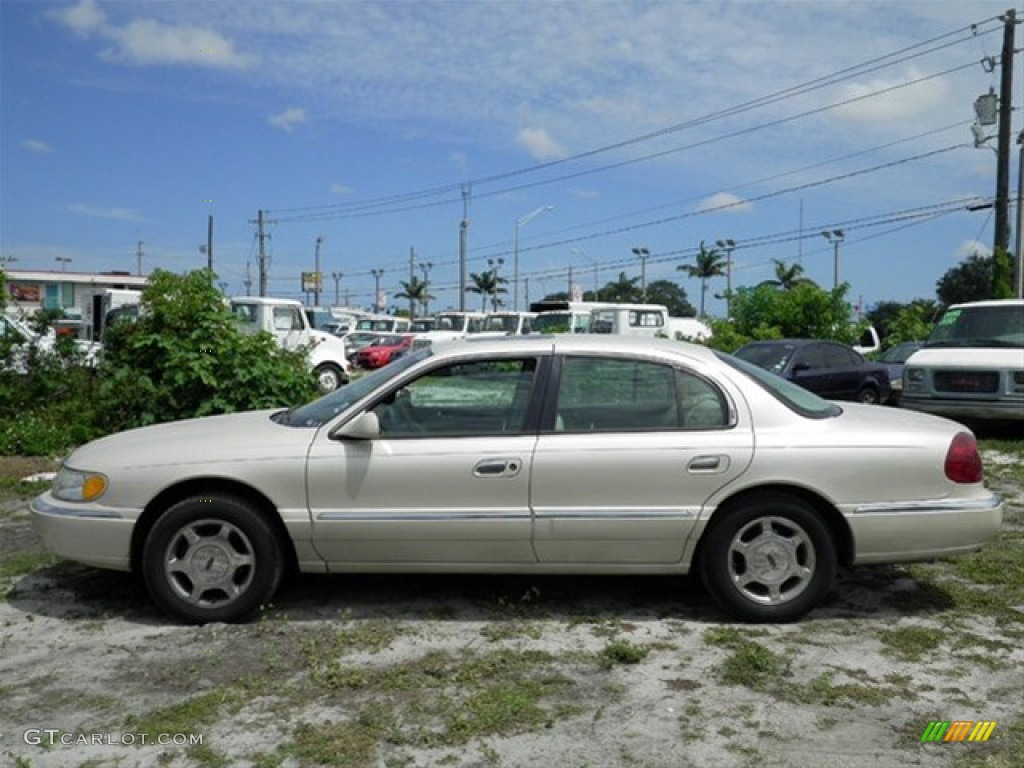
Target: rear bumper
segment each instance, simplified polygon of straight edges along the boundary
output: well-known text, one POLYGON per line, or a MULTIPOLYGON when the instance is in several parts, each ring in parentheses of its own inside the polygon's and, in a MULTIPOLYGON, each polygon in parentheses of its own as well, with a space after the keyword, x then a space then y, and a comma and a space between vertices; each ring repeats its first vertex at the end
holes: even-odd
POLYGON ((925 560, 975 551, 998 534, 1002 521, 1004 505, 1001 497, 992 494, 981 498, 865 505, 855 509, 846 518, 853 534, 855 550, 854 564, 862 564, 925 560))

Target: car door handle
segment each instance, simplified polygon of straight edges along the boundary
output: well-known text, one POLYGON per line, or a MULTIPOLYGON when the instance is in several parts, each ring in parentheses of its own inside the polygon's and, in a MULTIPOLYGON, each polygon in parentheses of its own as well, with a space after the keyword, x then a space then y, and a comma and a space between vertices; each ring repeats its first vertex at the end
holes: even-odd
POLYGON ((709 473, 721 472, 728 468, 729 462, 728 457, 719 455, 705 455, 695 457, 688 463, 687 468, 688 472, 709 473))
POLYGON ((521 469, 522 463, 519 459, 513 458, 507 459, 501 458, 499 459, 486 459, 479 462, 474 466, 473 473, 475 477, 508 477, 517 475, 521 469))

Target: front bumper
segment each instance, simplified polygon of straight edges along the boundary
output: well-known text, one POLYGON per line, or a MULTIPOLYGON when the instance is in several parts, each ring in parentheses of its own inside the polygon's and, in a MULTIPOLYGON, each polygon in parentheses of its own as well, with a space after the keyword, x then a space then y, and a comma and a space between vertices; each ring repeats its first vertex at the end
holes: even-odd
POLYGON ((904 392, 899 401, 900 407, 919 411, 952 419, 969 419, 1003 421, 1001 420, 1024 421, 1024 404, 1020 400, 1014 401, 947 399, 920 396, 904 392))
POLYGON ((980 498, 863 505, 853 510, 846 518, 853 534, 855 549, 854 564, 862 564, 919 561, 974 552, 998 534, 1002 522, 1004 503, 1000 497, 992 494, 980 498))
POLYGON ((100 568, 127 571, 131 569, 131 541, 134 524, 141 510, 126 510, 104 507, 94 504, 76 504, 59 501, 48 492, 33 500, 30 505, 31 520, 34 531, 48 551, 62 558, 100 568))

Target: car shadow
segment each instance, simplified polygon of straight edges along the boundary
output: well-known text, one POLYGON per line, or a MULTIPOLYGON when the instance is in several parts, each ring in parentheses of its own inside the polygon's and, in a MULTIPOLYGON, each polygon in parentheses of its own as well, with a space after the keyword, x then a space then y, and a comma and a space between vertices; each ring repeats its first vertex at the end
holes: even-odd
MULTIPOLYGON (((717 607, 697 576, 647 575, 517 575, 349 574, 327 575, 294 574, 286 578, 272 604, 266 607, 261 618, 303 622, 339 619, 447 620, 488 622, 526 619, 567 621, 668 619, 704 624, 732 623, 732 619, 717 607)), ((26 614, 77 621, 115 618, 146 625, 171 625, 175 624, 154 606, 140 578, 130 574, 63 562, 35 570, 17 580, 7 594, 7 604, 26 614)), ((871 566, 841 571, 828 598, 803 620, 870 619, 927 615, 954 608, 955 600, 939 586, 916 580, 898 566, 871 566)))

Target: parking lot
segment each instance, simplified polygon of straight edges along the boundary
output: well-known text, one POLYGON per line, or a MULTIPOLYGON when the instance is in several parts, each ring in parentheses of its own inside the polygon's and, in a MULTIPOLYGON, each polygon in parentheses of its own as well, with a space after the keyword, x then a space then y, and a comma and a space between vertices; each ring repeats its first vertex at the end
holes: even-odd
POLYGON ((806 766, 1019 766, 1024 756, 1024 649, 1022 480, 1019 456, 987 449, 990 484, 1010 502, 1003 537, 976 557, 904 567, 862 568, 843 573, 827 605, 799 624, 755 626, 726 622, 697 581, 668 577, 504 577, 306 576, 293 579, 259 621, 244 625, 175 626, 156 611, 140 583, 127 575, 53 562, 41 553, 27 522, 23 486, 8 483, 0 519, 4 600, 0 605, 0 685, 6 705, 0 715, 0 756, 17 766, 378 766, 806 766), (985 743, 921 743, 931 721, 996 721, 985 743))

